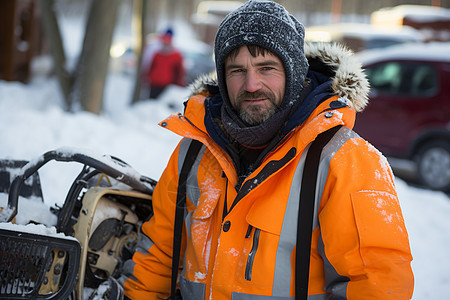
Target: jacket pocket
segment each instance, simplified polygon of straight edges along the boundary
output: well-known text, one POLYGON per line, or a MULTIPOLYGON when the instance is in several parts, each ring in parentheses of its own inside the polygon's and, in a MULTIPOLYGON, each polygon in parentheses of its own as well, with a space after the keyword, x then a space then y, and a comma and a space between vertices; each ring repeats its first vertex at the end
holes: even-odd
POLYGON ((256 224, 251 224, 248 228, 247 233, 244 238, 242 249, 239 260, 236 276, 236 281, 244 290, 249 287, 253 291, 258 291, 262 294, 272 289, 277 247, 279 239, 279 235, 266 231, 256 226, 256 224))
POLYGON ((396 255, 397 259, 408 261, 410 260, 408 237, 397 196, 386 192, 378 191, 362 191, 351 194, 351 198, 360 242, 360 252, 365 266, 367 266, 379 263, 383 256, 376 255, 375 249, 385 249, 391 252, 401 253, 401 255, 396 255))

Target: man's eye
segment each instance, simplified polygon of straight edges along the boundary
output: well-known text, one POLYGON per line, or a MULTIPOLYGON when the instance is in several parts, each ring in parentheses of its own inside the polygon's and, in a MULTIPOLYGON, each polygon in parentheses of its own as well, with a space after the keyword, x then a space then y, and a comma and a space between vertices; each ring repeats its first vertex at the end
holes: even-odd
POLYGON ((274 70, 274 68, 272 67, 263 67, 263 70, 267 71, 272 70, 274 70))
POLYGON ((232 70, 231 73, 238 73, 243 72, 243 69, 234 69, 236 70, 232 70))

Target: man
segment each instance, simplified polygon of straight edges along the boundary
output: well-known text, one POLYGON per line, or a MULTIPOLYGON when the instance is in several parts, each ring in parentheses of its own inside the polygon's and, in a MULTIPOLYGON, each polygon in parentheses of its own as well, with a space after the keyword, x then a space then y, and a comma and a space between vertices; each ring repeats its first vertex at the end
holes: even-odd
POLYGON ((200 141, 203 145, 187 177, 186 202, 179 282, 183 299, 285 299, 295 297, 295 251, 300 188, 305 156, 312 141, 322 132, 339 125, 343 125, 323 150, 319 170, 311 246, 308 299, 410 299, 413 291, 413 276, 410 265, 412 259, 407 234, 396 194, 391 170, 385 158, 374 148, 351 130, 355 120, 355 111, 361 110, 367 103, 368 83, 360 67, 347 50, 338 46, 323 45, 303 47, 304 27, 281 6, 271 1, 249 1, 226 17, 219 27, 215 42, 215 55, 217 71, 217 84, 203 83, 195 95, 187 101, 184 115, 171 115, 160 125, 184 137, 173 154, 153 194, 154 216, 142 226, 143 237, 131 261, 126 264, 128 279, 123 278, 125 293, 130 299, 159 299, 169 297, 175 208, 180 171, 192 140, 200 141))

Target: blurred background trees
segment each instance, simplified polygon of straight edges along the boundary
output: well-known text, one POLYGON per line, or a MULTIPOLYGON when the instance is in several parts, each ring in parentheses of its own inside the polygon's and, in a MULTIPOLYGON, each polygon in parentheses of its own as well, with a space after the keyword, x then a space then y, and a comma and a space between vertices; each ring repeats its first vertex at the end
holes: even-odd
POLYGON ((104 86, 108 69, 109 54, 114 30, 116 23, 118 8, 121 0, 98 0, 90 2, 90 4, 82 48, 81 52, 78 58, 78 62, 73 70, 68 70, 67 67, 61 33, 54 8, 55 4, 54 0, 40 0, 38 1, 42 24, 51 55, 53 56, 55 73, 58 78, 68 110, 75 103, 80 105, 84 110, 96 113, 101 112, 104 86))

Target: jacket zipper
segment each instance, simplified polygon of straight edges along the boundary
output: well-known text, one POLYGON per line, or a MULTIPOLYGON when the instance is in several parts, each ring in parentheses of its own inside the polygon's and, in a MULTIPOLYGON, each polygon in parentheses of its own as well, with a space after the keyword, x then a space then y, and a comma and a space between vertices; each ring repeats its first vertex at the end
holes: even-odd
POLYGON ((253 237, 253 243, 252 248, 248 256, 247 261, 245 272, 245 279, 249 281, 251 281, 252 275, 252 271, 255 255, 258 248, 259 243, 260 229, 256 228, 255 229, 253 237))

